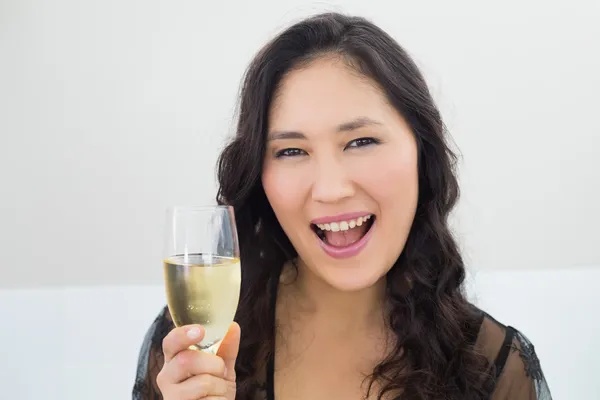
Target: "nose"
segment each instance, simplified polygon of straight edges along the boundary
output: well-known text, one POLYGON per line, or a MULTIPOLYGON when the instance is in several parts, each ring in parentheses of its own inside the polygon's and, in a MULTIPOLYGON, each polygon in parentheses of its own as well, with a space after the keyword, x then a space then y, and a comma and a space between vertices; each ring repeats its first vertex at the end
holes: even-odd
POLYGON ((317 202, 326 203, 337 203, 344 199, 351 197, 355 194, 354 186, 349 178, 347 171, 343 164, 338 160, 329 157, 326 161, 319 162, 314 173, 315 177, 312 189, 312 199, 317 202))

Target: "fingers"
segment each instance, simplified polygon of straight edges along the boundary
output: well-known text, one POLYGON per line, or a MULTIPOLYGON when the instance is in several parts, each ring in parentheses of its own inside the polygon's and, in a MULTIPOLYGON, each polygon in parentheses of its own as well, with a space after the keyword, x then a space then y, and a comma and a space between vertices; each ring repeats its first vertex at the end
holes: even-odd
POLYGON ((235 391, 235 362, 238 354, 240 341, 240 327, 234 321, 219 346, 217 354, 188 349, 191 345, 199 343, 203 339, 205 331, 201 325, 190 325, 173 329, 163 340, 164 365, 157 377, 156 381, 165 399, 174 400, 195 400, 199 399, 214 400, 225 400, 233 398, 235 391))
POLYGON ((230 381, 235 381, 235 364, 239 349, 241 332, 239 325, 234 321, 230 326, 228 331, 218 348, 217 355, 223 359, 226 370, 226 379, 230 381))
POLYGON ((199 325, 188 325, 173 329, 163 340, 163 351, 166 363, 172 360, 175 355, 180 352, 187 349, 192 345, 201 341, 204 336, 205 332, 204 328, 199 325))
POLYGON ((163 393, 164 398, 167 399, 188 400, 207 399, 224 399, 230 386, 224 379, 209 375, 200 375, 198 376, 194 376, 176 385, 169 386, 163 393))
POLYGON ((180 352, 167 363, 161 371, 161 379, 171 384, 185 381, 191 376, 204 374, 208 374, 221 378, 225 378, 225 361, 219 356, 200 351, 186 349, 180 352))

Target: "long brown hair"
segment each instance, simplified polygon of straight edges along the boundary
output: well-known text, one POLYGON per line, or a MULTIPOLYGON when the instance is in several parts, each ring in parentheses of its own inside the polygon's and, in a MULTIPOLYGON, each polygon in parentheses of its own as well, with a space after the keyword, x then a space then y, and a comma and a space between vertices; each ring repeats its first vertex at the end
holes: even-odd
POLYGON ((223 151, 218 162, 218 203, 232 205, 236 212, 242 263, 242 292, 236 319, 242 330, 242 339, 236 367, 238 383, 237 399, 248 400, 254 398, 267 354, 273 348, 275 329, 269 290, 278 281, 282 266, 297 255, 278 222, 261 186, 261 172, 265 150, 269 110, 276 88, 285 74, 322 55, 331 54, 340 56, 360 73, 376 82, 396 109, 406 120, 414 133, 418 146, 419 198, 414 222, 402 253, 388 274, 389 328, 396 336, 396 346, 386 359, 374 368, 370 383, 378 382, 380 399, 402 390, 402 399, 483 399, 489 396, 490 384, 487 374, 487 362, 474 348, 469 327, 475 324, 474 310, 463 295, 462 286, 465 275, 463 260, 448 225, 448 217, 458 198, 459 190, 455 171, 456 157, 449 147, 445 127, 424 78, 407 52, 386 33, 366 19, 334 13, 312 16, 286 29, 260 51, 249 66, 243 82, 236 135, 223 151), (408 276, 412 288, 407 293, 405 283, 408 276))

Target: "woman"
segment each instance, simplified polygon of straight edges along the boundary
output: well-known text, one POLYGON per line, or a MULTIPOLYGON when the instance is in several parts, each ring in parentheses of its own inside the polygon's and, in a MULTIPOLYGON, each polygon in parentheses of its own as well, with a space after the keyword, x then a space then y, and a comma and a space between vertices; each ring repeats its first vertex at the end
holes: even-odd
POLYGON ((218 202, 235 207, 242 263, 242 293, 235 321, 215 356, 186 349, 203 335, 202 327, 173 327, 166 308, 151 326, 142 349, 134 399, 278 399, 476 399, 547 400, 551 397, 533 347, 518 330, 501 324, 468 302, 463 292, 464 264, 446 221, 459 195, 453 154, 446 143, 444 125, 423 78, 410 57, 391 37, 365 19, 330 13, 314 16, 288 28, 260 51, 248 69, 242 89, 237 135, 220 156, 218 202))

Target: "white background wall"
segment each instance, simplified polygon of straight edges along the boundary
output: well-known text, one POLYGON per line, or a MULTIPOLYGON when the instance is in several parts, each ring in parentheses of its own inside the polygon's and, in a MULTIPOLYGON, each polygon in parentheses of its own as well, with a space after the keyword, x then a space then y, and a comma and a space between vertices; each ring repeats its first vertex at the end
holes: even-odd
POLYGON ((600 58, 599 1, 504 1, 495 5, 478 1, 344 1, 340 7, 328 2, 277 1, 227 2, 132 0, 79 1, 6 0, 0 1, 0 177, 3 185, 0 212, 0 257, 10 266, 0 286, 159 283, 163 209, 169 204, 213 202, 214 195, 214 163, 224 138, 233 128, 232 117, 240 78, 251 57, 262 44, 290 21, 325 8, 353 12, 371 17, 413 53, 427 75, 463 157, 462 172, 463 195, 459 224, 470 266, 481 268, 557 268, 600 265, 596 231, 600 218, 600 176, 598 106, 600 58))
POLYGON ((214 162, 225 137, 232 132, 235 101, 241 76, 254 51, 289 22, 324 9, 363 14, 382 26, 413 54, 426 75, 463 158, 461 168, 462 198, 456 220, 470 270, 482 272, 481 301, 536 339, 547 360, 552 383, 566 399, 600 398, 594 379, 600 371, 591 361, 600 351, 592 337, 600 337, 595 309, 600 303, 596 288, 600 263, 597 228, 600 223, 600 130, 598 122, 600 83, 600 2, 593 0, 511 0, 498 3, 475 1, 321 1, 265 0, 226 2, 135 0, 0 0, 0 259, 0 340, 3 357, 0 380, 11 398, 126 398, 141 334, 162 302, 160 259, 163 210, 169 204, 213 202, 214 194, 214 162), (579 389, 584 396, 568 395, 571 381, 579 389))

